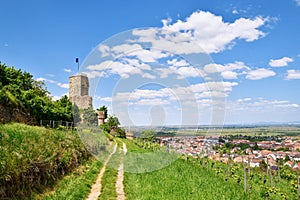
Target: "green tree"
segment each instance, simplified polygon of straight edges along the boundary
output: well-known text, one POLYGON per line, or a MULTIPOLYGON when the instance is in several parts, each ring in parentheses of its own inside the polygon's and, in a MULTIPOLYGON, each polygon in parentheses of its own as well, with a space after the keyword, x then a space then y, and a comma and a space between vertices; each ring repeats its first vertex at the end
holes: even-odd
POLYGON ((142 139, 144 140, 153 141, 154 138, 155 140, 156 132, 153 130, 142 130, 140 134, 142 139))
POLYGON ((116 130, 120 124, 120 123, 117 117, 113 116, 109 116, 106 124, 108 125, 106 126, 109 126, 111 130, 116 130))
POLYGON ((52 101, 43 81, 34 80, 32 75, 27 72, 23 72, 19 69, 15 69, 14 67, 10 67, 0 63, 0 102, 3 107, 10 111, 22 112, 30 115, 29 117, 34 118, 37 123, 40 120, 48 119, 55 120, 72 121, 73 116, 72 113, 72 105, 67 96, 64 96, 60 99, 56 101, 52 101))
POLYGON ((72 110, 73 120, 75 124, 79 123, 81 120, 80 114, 80 110, 78 106, 75 104, 72 105, 72 110))
POLYGON ((83 109, 83 123, 87 124, 88 125, 96 125, 97 123, 97 115, 95 111, 91 108, 86 108, 88 109, 83 109))

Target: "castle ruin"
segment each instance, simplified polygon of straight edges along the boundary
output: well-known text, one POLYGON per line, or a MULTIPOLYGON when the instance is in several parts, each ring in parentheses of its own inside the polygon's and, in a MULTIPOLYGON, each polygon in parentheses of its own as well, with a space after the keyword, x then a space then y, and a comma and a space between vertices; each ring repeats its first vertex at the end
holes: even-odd
POLYGON ((72 103, 77 105, 79 109, 82 109, 93 108, 92 103, 92 98, 93 97, 89 96, 89 81, 87 76, 82 74, 77 74, 79 75, 74 75, 69 77, 69 98, 72 103))

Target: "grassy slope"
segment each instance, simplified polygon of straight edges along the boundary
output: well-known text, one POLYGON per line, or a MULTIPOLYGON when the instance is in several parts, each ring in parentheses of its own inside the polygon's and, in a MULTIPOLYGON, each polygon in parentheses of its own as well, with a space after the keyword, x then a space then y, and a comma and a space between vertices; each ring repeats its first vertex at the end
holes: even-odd
POLYGON ((37 195, 36 194, 35 199, 44 199, 48 200, 52 199, 61 200, 65 200, 70 199, 68 200, 77 199, 85 199, 88 195, 91 189, 92 184, 94 183, 98 175, 101 168, 102 168, 102 164, 101 162, 94 159, 91 159, 91 160, 85 163, 74 171, 74 172, 66 176, 56 184, 52 190, 46 192, 42 195, 37 195))
POLYGON ((210 171, 206 171, 190 164, 181 159, 179 159, 169 166, 161 170, 144 174, 134 174, 126 173, 125 178, 125 190, 127 195, 127 199, 177 199, 245 199, 242 188, 233 183, 221 180, 210 171))
POLYGON ((118 165, 120 162, 120 161, 117 154, 114 154, 109 162, 104 174, 102 178, 101 185, 102 183, 101 193, 100 197, 97 199, 102 200, 113 200, 117 198, 116 187, 115 187, 118 171, 117 172, 118 165))
MULTIPOLYGON (((50 182, 56 181, 61 175, 61 173, 69 171, 85 161, 88 157, 83 145, 77 135, 71 132, 66 132, 46 129, 38 127, 33 127, 20 124, 12 124, 8 125, 0 125, 0 184, 1 188, 0 193, 0 197, 13 197, 3 194, 3 187, 11 186, 9 195, 14 191, 15 197, 33 192, 44 192, 43 195, 31 196, 40 199, 85 199, 102 166, 101 162, 93 160, 87 162, 82 166, 76 169, 73 173, 66 176, 54 186, 53 191, 45 190, 46 185, 48 187, 50 182), (43 167, 50 167, 50 170, 43 173, 43 167), (34 180, 28 179, 28 175, 33 175, 34 180), (41 173, 43 176, 37 179, 41 173), (34 172, 38 169, 38 173, 34 172)), ((127 199, 228 199, 265 199, 265 190, 260 180, 256 176, 253 185, 251 196, 243 193, 242 180, 240 185, 236 184, 236 179, 230 178, 227 183, 224 179, 226 167, 216 164, 215 163, 214 170, 206 170, 206 168, 189 161, 178 159, 170 165, 160 170, 148 173, 137 174, 131 173, 125 173, 124 185, 127 199), (222 170, 221 174, 216 174, 215 170, 218 166, 222 170)), ((117 166, 119 161, 120 156, 117 152, 112 159, 103 178, 103 182, 102 195, 99 199, 116 199, 115 184, 117 172, 116 167, 111 168, 110 166, 117 166)), ((116 140, 120 145, 122 141, 126 143, 129 152, 147 152, 147 149, 142 149, 130 140, 116 140)), ((279 188, 292 199, 296 198, 296 193, 290 194, 289 185, 288 181, 282 181, 282 187, 279 188)), ((271 194, 270 199, 282 199, 280 196, 271 194)), ((242 171, 235 173, 241 177, 242 171)))
MULTIPOLYGON (((157 199, 179 199, 177 200, 186 199, 218 199, 266 199, 265 195, 268 188, 270 188, 269 181, 264 185, 263 180, 264 175, 259 172, 252 172, 254 175, 251 188, 251 194, 249 191, 245 194, 243 190, 243 171, 241 166, 236 165, 231 167, 234 172, 229 179, 225 181, 227 174, 227 165, 215 161, 212 169, 212 162, 209 163, 209 170, 206 169, 206 165, 202 166, 198 160, 190 158, 189 161, 179 158, 170 165, 160 170, 147 173, 143 173, 139 174, 135 173, 125 173, 124 183, 126 196, 128 200, 157 199), (238 183, 238 178, 240 179, 239 184, 238 183)), ((270 194, 270 199, 275 200, 285 199, 280 194, 282 193, 289 198, 286 199, 293 199, 297 198, 296 193, 291 191, 290 182, 286 180, 281 180, 280 188, 279 192, 270 194)), ((129 151, 139 151, 136 145, 130 142, 126 142, 129 151)), ((273 177, 273 185, 277 184, 276 177, 273 177)), ((249 188, 249 176, 247 182, 247 188, 249 188)))
POLYGON ((80 139, 76 133, 71 131, 62 131, 30 126, 22 124, 6 124, 0 126, 0 184, 1 188, 0 193, 0 198, 16 198, 29 196, 33 192, 41 192, 56 181, 63 175, 69 172, 86 160, 90 158, 90 154, 86 150, 80 139))

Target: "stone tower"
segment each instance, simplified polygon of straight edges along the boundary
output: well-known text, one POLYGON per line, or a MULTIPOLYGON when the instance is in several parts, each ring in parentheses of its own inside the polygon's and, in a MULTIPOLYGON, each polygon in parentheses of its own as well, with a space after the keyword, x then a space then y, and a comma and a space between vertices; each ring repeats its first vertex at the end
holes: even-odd
POLYGON ((69 77, 69 98, 72 103, 72 104, 76 104, 79 108, 80 109, 92 108, 92 97, 88 95, 89 89, 89 81, 87 76, 82 74, 77 74, 79 75, 74 75, 69 77))

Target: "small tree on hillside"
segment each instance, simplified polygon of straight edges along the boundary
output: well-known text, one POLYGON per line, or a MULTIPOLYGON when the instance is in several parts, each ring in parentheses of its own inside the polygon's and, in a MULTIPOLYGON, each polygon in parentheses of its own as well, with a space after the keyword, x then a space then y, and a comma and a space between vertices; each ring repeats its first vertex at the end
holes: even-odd
POLYGON ((72 105, 72 109, 73 119, 75 124, 79 123, 81 120, 79 107, 75 104, 72 105))
POLYGON ((115 131, 117 129, 120 124, 120 123, 117 117, 113 116, 109 116, 106 124, 110 127, 110 129, 115 131))
POLYGON ((88 125, 96 125, 97 123, 97 116, 95 112, 92 108, 87 108, 89 109, 84 109, 83 112, 83 122, 88 125))
POLYGON ((142 130, 140 134, 142 139, 144 140, 153 141, 154 138, 155 140, 156 132, 153 130, 142 130))
POLYGON ((105 131, 118 137, 125 138, 126 138, 126 134, 125 130, 119 127, 120 123, 117 117, 113 116, 109 116, 107 121, 106 123, 101 125, 101 126, 104 130, 105 131))

